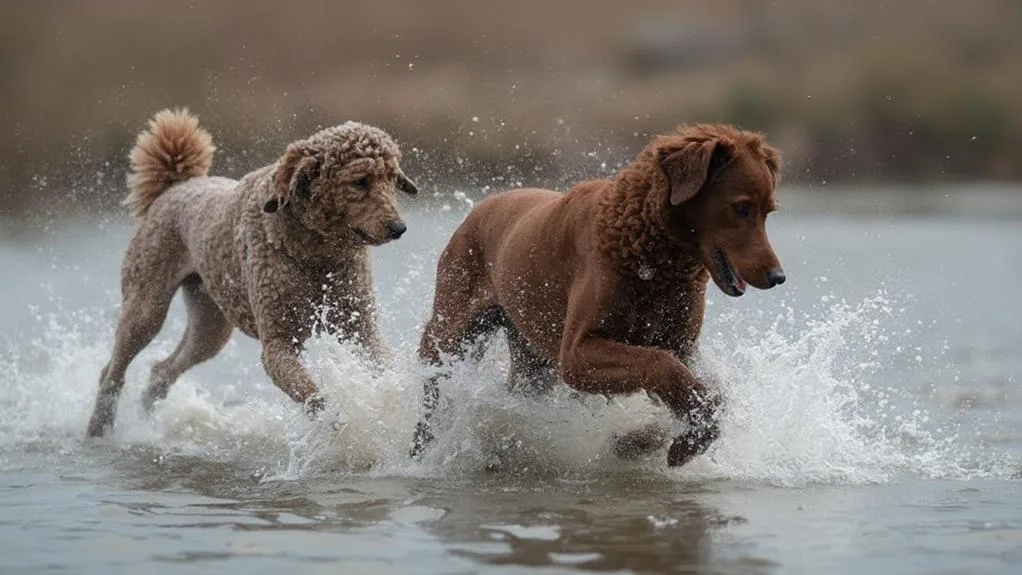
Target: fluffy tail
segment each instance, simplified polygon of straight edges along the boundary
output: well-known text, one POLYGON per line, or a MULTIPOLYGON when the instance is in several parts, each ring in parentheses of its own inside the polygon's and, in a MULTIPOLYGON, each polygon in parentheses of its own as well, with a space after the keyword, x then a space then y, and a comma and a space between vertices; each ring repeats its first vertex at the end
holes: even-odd
POLYGON ((185 109, 172 110, 167 109, 157 113, 149 122, 149 130, 139 134, 130 155, 131 172, 128 177, 129 194, 122 203, 131 210, 136 217, 144 216, 156 198, 174 184, 192 178, 205 176, 211 166, 214 147, 210 134, 198 126, 198 120, 185 109))

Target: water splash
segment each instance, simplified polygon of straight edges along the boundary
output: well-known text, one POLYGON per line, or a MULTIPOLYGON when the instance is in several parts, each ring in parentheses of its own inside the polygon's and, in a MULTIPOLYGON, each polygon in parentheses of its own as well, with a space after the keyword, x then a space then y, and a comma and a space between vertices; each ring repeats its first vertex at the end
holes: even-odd
MULTIPOLYGON (((637 469, 683 480, 725 479, 781 484, 888 482, 907 475, 953 478, 1007 477, 1018 464, 963 436, 952 420, 939 422, 920 404, 926 398, 888 371, 900 352, 894 326, 899 309, 882 293, 857 303, 831 302, 800 314, 790 308, 765 321, 734 311, 714 319, 714 329, 705 336, 697 373, 720 388, 727 401, 720 440, 709 453, 680 470, 665 469, 663 450, 641 461, 622 461, 611 454, 611 436, 648 423, 673 424, 667 410, 642 395, 610 399, 576 394, 564 386, 539 399, 508 395, 502 383, 508 360, 504 345, 493 345, 481 360, 458 363, 443 388, 445 400, 438 415, 438 440, 420 463, 408 460, 411 432, 417 419, 424 369, 416 364, 411 341, 398 342, 394 366, 381 370, 367 362, 357 349, 327 337, 311 341, 304 361, 330 401, 327 413, 313 421, 271 385, 246 350, 230 348, 215 361, 230 365, 229 375, 186 374, 149 419, 142 415, 138 402, 151 361, 172 351, 172 339, 158 341, 132 364, 112 441, 124 448, 141 445, 167 451, 230 461, 254 468, 263 480, 289 480, 325 473, 449 476, 492 470, 519 475, 575 476, 637 469)), ((113 329, 107 314, 59 310, 38 316, 41 336, 26 342, 6 342, 0 349, 0 452, 27 448, 72 452, 82 449, 84 429, 93 404, 97 376, 108 354, 113 329)))
POLYGON ((722 386, 729 408, 725 411, 724 436, 708 458, 699 461, 692 471, 700 475, 798 485, 810 482, 884 482, 906 474, 951 478, 982 476, 996 472, 967 463, 977 446, 965 445, 953 420, 936 426, 927 410, 920 406, 920 392, 886 371, 894 363, 897 347, 885 331, 900 311, 888 295, 883 292, 852 305, 842 301, 800 315, 788 307, 764 331, 755 327, 740 328, 745 322, 734 312, 721 320, 729 329, 708 336, 700 368, 726 384, 722 386))

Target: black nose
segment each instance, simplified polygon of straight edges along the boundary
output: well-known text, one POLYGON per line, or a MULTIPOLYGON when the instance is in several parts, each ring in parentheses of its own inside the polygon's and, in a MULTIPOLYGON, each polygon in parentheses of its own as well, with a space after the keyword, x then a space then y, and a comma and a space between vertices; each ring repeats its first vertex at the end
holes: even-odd
MULTIPOLYGON (((400 238, 407 229, 406 224, 401 221, 393 221, 388 224, 391 239, 396 239, 400 238)), ((782 280, 783 282, 783 275, 782 280)))
POLYGON ((780 268, 776 268, 768 271, 767 274, 767 283, 769 288, 782 284, 786 281, 786 277, 784 271, 780 268))

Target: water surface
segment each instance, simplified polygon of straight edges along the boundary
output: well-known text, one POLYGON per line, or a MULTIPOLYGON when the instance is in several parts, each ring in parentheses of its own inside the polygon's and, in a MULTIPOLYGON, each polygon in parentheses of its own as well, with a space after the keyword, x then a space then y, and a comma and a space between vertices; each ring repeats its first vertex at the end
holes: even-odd
POLYGON ((421 464, 406 459, 411 431, 417 416, 421 370, 413 361, 414 347, 430 305, 435 257, 467 207, 454 202, 410 214, 406 238, 374 252, 382 328, 398 359, 393 369, 379 375, 349 346, 323 339, 313 342, 305 360, 332 402, 327 417, 310 422, 262 374, 257 345, 238 334, 220 357, 186 374, 148 420, 137 407, 149 364, 171 351, 184 326, 179 302, 157 341, 131 366, 114 436, 104 441, 83 440, 100 369, 108 357, 118 302, 118 266, 130 223, 124 218, 54 226, 44 234, 0 244, 0 343, 0 572, 224 572, 435 573, 600 571, 742 573, 1015 573, 1022 558, 1022 394, 1016 377, 1022 367, 1022 304, 1013 294, 1022 279, 1022 222, 1011 218, 880 217, 777 214, 768 226, 790 281, 778 289, 731 299, 712 289, 699 372, 718 379, 729 404, 721 439, 709 453, 681 469, 666 469, 662 451, 640 461, 618 461, 609 450, 612 434, 669 416, 643 397, 577 399, 563 389, 539 400, 505 396, 501 384, 507 357, 498 347, 477 363, 461 364, 447 389, 440 441, 421 464))

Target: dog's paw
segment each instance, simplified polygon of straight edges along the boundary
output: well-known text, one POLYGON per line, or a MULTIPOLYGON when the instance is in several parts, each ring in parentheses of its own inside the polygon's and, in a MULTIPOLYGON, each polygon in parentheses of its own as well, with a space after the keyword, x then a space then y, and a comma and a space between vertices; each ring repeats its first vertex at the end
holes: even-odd
POLYGON ((325 407, 326 401, 324 397, 318 394, 314 394, 307 399, 304 404, 304 409, 307 415, 311 418, 315 418, 325 407))
POLYGON ((484 469, 489 473, 497 473, 501 471, 504 465, 503 461, 499 455, 495 454, 490 457, 490 458, 485 465, 484 469))
POLYGON ((686 464, 695 457, 705 452, 719 436, 719 427, 716 420, 701 422, 697 424, 690 424, 688 431, 675 437, 668 451, 667 466, 676 467, 686 464))
POLYGON ((432 441, 434 437, 428 426, 425 422, 420 421, 416 427, 413 439, 413 444, 409 453, 410 457, 414 459, 420 459, 428 446, 432 441))
POLYGON ((623 459, 632 460, 641 458, 661 448, 667 441, 669 437, 668 429, 661 425, 653 423, 619 435, 615 435, 612 439, 612 448, 615 455, 623 459))
POLYGON ((147 390, 143 395, 141 399, 141 405, 143 414, 148 417, 153 415, 157 402, 162 401, 166 398, 166 394, 161 395, 151 390, 147 390))

